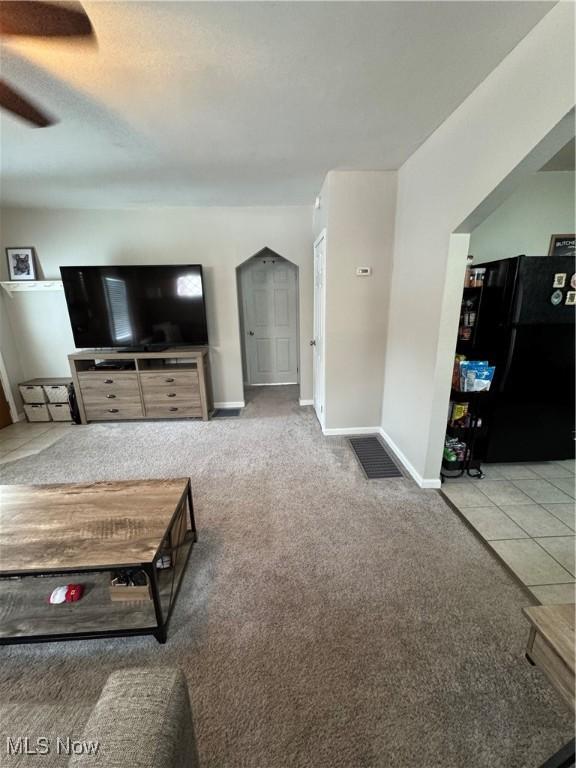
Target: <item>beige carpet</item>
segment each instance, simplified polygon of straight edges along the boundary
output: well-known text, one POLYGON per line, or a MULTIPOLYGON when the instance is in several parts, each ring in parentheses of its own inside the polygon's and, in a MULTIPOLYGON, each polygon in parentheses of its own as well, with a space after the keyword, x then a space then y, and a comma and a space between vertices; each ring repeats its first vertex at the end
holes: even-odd
POLYGON ((140 423, 81 427, 41 454, 0 467, 1 483, 74 481, 191 475, 200 540, 193 552, 165 647, 148 638, 0 647, 0 698, 94 699, 109 672, 122 666, 176 664, 184 670, 189 683, 203 768, 408 768, 534 768, 571 736, 570 720, 550 686, 523 658, 528 629, 520 611, 529 599, 436 492, 418 490, 410 480, 365 481, 344 438, 323 438, 311 408, 298 408, 295 388, 257 389, 241 418, 209 422, 140 423))

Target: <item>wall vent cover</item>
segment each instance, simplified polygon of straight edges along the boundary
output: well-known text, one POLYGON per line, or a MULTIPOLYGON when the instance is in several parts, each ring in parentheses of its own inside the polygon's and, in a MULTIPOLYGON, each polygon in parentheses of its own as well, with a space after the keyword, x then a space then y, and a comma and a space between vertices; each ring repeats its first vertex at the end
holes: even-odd
POLYGON ((240 408, 216 408, 212 414, 212 418, 225 418, 240 417, 240 408))
POLYGON ((364 437, 355 437, 349 438, 349 442, 364 473, 367 479, 379 479, 404 477, 397 466, 391 458, 378 438, 374 436, 368 436, 364 437))

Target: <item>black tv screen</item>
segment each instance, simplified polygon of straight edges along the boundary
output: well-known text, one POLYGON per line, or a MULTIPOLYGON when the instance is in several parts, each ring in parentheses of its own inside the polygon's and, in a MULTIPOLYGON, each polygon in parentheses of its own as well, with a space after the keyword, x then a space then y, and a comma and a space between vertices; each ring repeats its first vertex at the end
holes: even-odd
POLYGON ((184 345, 203 345, 208 344, 202 269, 202 265, 165 265, 161 266, 84 266, 60 268, 75 343, 78 348, 99 347, 160 347, 184 345))

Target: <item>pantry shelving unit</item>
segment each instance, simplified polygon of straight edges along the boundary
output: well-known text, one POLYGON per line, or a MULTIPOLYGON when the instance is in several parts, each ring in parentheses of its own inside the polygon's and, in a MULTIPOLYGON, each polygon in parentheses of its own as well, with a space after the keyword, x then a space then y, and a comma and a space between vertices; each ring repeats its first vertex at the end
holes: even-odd
POLYGON ((480 478, 484 477, 481 467, 481 460, 476 452, 476 444, 482 437, 485 431, 482 415, 484 410, 484 406, 490 396, 490 392, 465 392, 451 389, 451 402, 467 402, 469 406, 468 415, 469 420, 467 426, 447 426, 447 435, 457 438, 468 446, 464 461, 449 462, 443 459, 441 476, 443 480, 463 476, 465 473, 472 477, 480 478))
MULTIPOLYGON (((485 420, 486 406, 490 399, 490 391, 472 392, 465 392, 452 388, 450 398, 453 403, 468 403, 468 423, 463 426, 450 425, 450 414, 448 421, 446 434, 459 440, 467 445, 465 459, 451 462, 443 458, 441 474, 441 480, 461 477, 465 474, 471 477, 480 478, 484 477, 481 467, 481 451, 476 450, 486 432, 485 420)), ((473 359, 475 352, 476 338, 483 286, 482 281, 479 285, 465 285, 463 289, 456 354, 465 355, 467 359, 473 359)))

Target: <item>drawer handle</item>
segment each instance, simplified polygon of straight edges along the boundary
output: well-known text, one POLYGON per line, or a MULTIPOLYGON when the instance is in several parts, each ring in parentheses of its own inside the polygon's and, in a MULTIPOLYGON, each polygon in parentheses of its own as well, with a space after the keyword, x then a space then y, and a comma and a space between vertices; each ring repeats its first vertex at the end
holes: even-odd
POLYGON ((171 407, 170 406, 169 411, 173 412, 178 411, 178 407, 171 407))
POLYGON ((167 383, 173 383, 175 381, 174 378, 166 378, 165 381, 167 383))
POLYGON ((115 394, 108 394, 107 393, 106 398, 111 399, 117 398, 115 394))
POLYGON ((114 380, 112 379, 105 379, 104 382, 106 384, 110 384, 114 383, 114 380))
POLYGON ((118 413, 118 409, 116 408, 111 408, 107 410, 111 413, 118 413))
POLYGON ((171 398, 176 397, 176 393, 169 393, 168 392, 167 397, 171 398))

